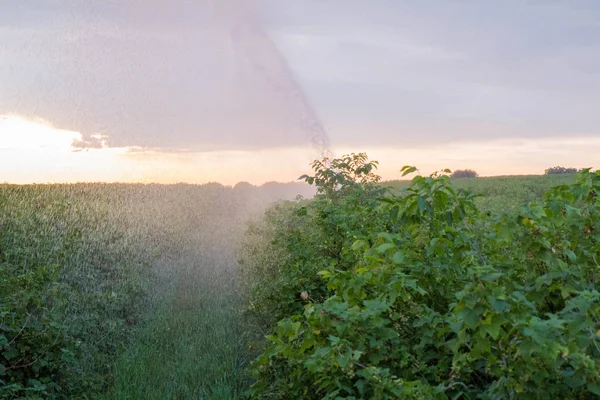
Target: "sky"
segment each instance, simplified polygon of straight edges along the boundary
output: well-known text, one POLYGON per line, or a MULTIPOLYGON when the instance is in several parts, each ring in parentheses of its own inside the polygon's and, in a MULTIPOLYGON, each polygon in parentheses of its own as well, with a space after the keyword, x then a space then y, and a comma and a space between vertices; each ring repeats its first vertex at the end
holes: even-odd
POLYGON ((310 161, 326 150, 335 155, 364 151, 380 162, 380 172, 386 179, 396 179, 403 164, 417 165, 424 174, 440 169, 475 168, 481 175, 538 174, 551 166, 597 167, 600 162, 600 5, 596 0, 510 0, 504 1, 432 0, 414 1, 392 0, 173 0, 48 0, 32 1, 0 0, 0 181, 20 183, 90 181, 226 183, 294 180, 308 171, 310 161))

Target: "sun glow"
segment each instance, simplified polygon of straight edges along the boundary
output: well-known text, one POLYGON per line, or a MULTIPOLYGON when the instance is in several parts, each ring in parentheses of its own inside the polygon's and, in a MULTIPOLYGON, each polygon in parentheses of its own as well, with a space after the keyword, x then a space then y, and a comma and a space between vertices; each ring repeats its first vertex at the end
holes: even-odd
POLYGON ((119 159, 121 154, 126 153, 128 149, 110 148, 96 148, 86 149, 78 148, 75 144, 83 142, 82 135, 77 132, 56 128, 43 120, 31 120, 18 116, 0 116, 0 181, 5 181, 13 183, 46 183, 92 181, 119 181, 126 178, 119 159))
POLYGON ((43 121, 31 121, 21 117, 15 116, 0 116, 0 150, 16 150, 61 149, 69 149, 74 140, 81 139, 81 135, 75 132, 57 129, 43 121))
MULTIPOLYGON (((260 184, 269 181, 289 182, 310 171, 309 163, 319 155, 309 148, 277 148, 249 151, 179 152, 141 149, 133 147, 109 147, 110 137, 99 135, 83 138, 81 133, 53 127, 50 123, 40 120, 32 120, 17 116, 0 116, 0 182, 21 183, 106 182, 204 183, 214 181, 232 185, 240 181, 260 184)), ((424 175, 445 168, 456 169, 473 168, 482 176, 520 174, 542 174, 546 168, 557 165, 573 167, 599 167, 600 137, 588 136, 560 139, 513 139, 448 143, 434 146, 408 148, 395 147, 333 148, 337 156, 354 152, 366 152, 371 159, 380 161, 379 173, 385 179, 400 179, 399 168, 404 165, 416 165, 424 175)))
POLYGON ((48 122, 9 115, 0 116, 0 182, 19 183, 113 182, 200 183, 215 181, 225 184, 234 184, 240 181, 248 181, 258 184, 274 180, 287 181, 294 180, 306 170, 310 161, 316 156, 314 151, 309 149, 283 149, 247 151, 180 152, 141 149, 134 147, 107 147, 110 138, 104 135, 95 135, 86 141, 79 132, 55 128, 48 122))

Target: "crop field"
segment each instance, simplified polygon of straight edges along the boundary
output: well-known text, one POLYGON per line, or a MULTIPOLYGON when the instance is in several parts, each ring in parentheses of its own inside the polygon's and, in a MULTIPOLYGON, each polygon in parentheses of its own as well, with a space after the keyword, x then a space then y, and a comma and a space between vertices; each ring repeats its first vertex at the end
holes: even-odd
MULTIPOLYGON (((474 201, 482 211, 488 211, 497 213, 508 212, 513 213, 519 211, 523 205, 541 200, 546 192, 552 188, 557 186, 571 184, 575 182, 575 174, 560 174, 558 175, 533 175, 466 178, 453 179, 452 184, 454 188, 466 190, 483 196, 474 201)), ((396 190, 400 190, 407 187, 411 181, 387 181, 382 184, 388 185, 396 190)))
MULTIPOLYGON (((0 398, 70 398, 101 393, 108 398, 171 398, 204 395, 214 398, 231 398, 245 383, 243 376, 244 361, 239 322, 243 306, 236 288, 234 242, 251 216, 256 215, 276 196, 284 196, 288 188, 270 187, 258 193, 258 189, 241 185, 233 189, 214 184, 200 186, 176 185, 77 184, 73 185, 0 185, 0 398)), ((291 198, 299 191, 289 186, 291 198)))
POLYGON ((324 165, 315 162, 313 174, 303 177, 313 187, 297 184, 255 186, 103 184, 42 185, 0 185, 0 399, 91 399, 359 399, 480 399, 594 398, 600 395, 600 295, 596 288, 600 258, 600 173, 587 171, 564 175, 450 179, 444 175, 380 183, 374 165, 361 153, 324 165))

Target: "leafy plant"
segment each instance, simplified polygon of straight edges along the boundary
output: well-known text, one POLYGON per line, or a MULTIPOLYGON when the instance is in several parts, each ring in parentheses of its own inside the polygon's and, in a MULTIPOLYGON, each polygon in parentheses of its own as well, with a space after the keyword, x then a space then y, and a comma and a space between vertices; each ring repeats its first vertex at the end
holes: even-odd
MULTIPOLYGON (((320 194, 314 201, 302 204, 304 227, 299 241, 283 234, 273 248, 281 249, 277 279, 300 293, 295 303, 273 326, 265 350, 250 367, 256 381, 250 393, 257 398, 316 398, 346 399, 441 398, 487 399, 588 398, 600 394, 599 364, 600 295, 596 289, 598 261, 600 257, 599 174, 583 169, 575 183, 550 190, 541 203, 525 205, 517 215, 493 216, 479 212, 474 194, 454 188, 446 170, 428 177, 416 176, 400 195, 384 192, 372 197, 368 183, 350 183, 354 190, 340 193, 341 186, 332 187, 330 179, 311 179, 320 194), (323 266, 317 274, 322 281, 310 280, 316 265, 323 266), (311 282, 311 288, 293 285, 298 279, 311 282), (290 265, 287 261, 301 254, 311 254, 290 265), (312 251, 312 236, 318 236, 318 251, 312 251), (335 212, 326 205, 336 202, 335 212)), ((327 171, 327 163, 316 163, 317 174, 326 177, 337 177, 338 171, 327 171)), ((415 171, 414 167, 404 167, 404 175, 415 171)))

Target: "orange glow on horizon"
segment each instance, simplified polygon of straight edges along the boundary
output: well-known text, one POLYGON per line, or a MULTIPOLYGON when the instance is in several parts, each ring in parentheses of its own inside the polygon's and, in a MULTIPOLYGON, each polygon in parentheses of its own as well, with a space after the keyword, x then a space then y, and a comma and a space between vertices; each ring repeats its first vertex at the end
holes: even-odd
MULTIPOLYGON (((81 133, 57 128, 42 120, 31 120, 17 116, 0 115, 0 181, 11 183, 121 182, 192 183, 218 182, 231 185, 243 180, 257 185, 270 181, 289 182, 310 171, 309 163, 318 155, 310 148, 285 148, 250 151, 178 152, 142 151, 132 148, 114 148, 108 147, 81 149, 73 146, 74 142, 83 140, 81 133)), ((380 161, 379 173, 385 179, 399 179, 401 165, 416 165, 424 175, 443 168, 458 169, 469 168, 477 170, 481 176, 530 174, 542 174, 546 168, 557 165, 580 167, 599 167, 600 138, 583 137, 568 139, 519 139, 456 143, 418 148, 335 148, 336 155, 365 151, 371 159, 380 161)))

